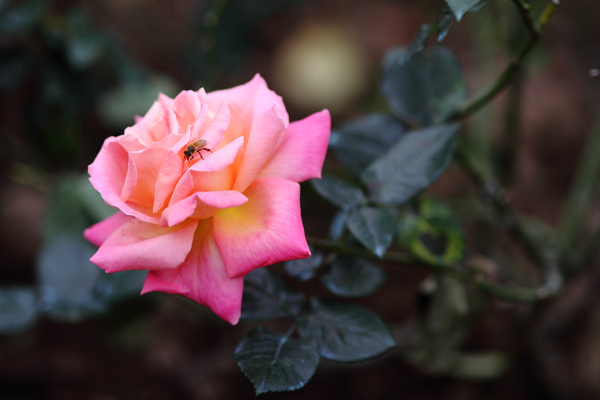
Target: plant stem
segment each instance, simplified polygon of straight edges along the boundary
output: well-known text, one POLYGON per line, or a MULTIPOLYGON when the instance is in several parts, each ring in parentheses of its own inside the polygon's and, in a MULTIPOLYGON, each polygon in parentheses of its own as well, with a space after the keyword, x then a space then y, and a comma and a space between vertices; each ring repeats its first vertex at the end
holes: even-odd
MULTIPOLYGON (((573 250, 581 234, 586 221, 585 218, 588 211, 590 203, 594 198, 593 194, 600 176, 600 143, 600 120, 598 120, 593 128, 583 153, 565 208, 559 231, 560 259, 564 261, 565 269, 573 270, 582 267, 586 264, 579 266, 572 265, 572 258, 569 253, 573 250)), ((598 252, 593 247, 588 250, 594 253, 584 257, 585 261, 591 258, 598 252)))
MULTIPOLYGON (((463 119, 471 115, 487 104, 493 99, 513 81, 521 68, 526 57, 534 47, 558 4, 558 0, 553 0, 548 3, 538 19, 536 23, 532 23, 531 27, 527 24, 530 34, 528 39, 519 52, 509 63, 504 70, 494 82, 480 95, 473 100, 469 101, 448 117, 446 121, 453 121, 463 119)), ((523 16, 525 12, 530 15, 530 11, 521 5, 527 4, 520 0, 512 0, 519 6, 519 10, 524 10, 520 13, 523 16)), ((525 19, 530 17, 523 17, 525 19)))
POLYGON ((525 26, 529 32, 531 36, 539 36, 540 32, 535 20, 531 12, 531 5, 523 0, 513 0, 513 3, 515 3, 525 26))
POLYGON ((339 254, 353 255, 372 260, 388 262, 399 264, 408 264, 428 267, 435 271, 447 274, 462 281, 475 286, 488 293, 505 300, 521 302, 535 302, 543 300, 554 294, 545 286, 528 288, 518 287, 511 287, 496 283, 485 279, 482 273, 478 271, 464 267, 425 264, 404 253, 389 251, 381 258, 366 249, 353 247, 323 239, 308 237, 307 242, 317 248, 333 251, 339 254))
POLYGON ((514 212, 505 197, 500 185, 496 182, 487 179, 471 162, 459 145, 456 155, 456 160, 461 166, 475 184, 482 192, 484 198, 488 200, 491 204, 499 218, 500 225, 509 231, 521 245, 527 254, 534 262, 542 267, 543 277, 543 283, 540 288, 549 295, 553 295, 559 291, 562 285, 562 276, 559 269, 558 262, 558 255, 548 247, 544 247, 534 239, 523 223, 514 212))

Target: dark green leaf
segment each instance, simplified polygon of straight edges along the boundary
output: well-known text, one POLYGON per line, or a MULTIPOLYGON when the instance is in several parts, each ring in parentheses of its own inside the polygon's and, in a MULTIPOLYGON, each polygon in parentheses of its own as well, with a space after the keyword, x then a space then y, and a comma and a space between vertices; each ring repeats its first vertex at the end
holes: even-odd
POLYGON ((413 131, 405 136, 383 156, 371 164, 360 177, 372 194, 371 199, 376 202, 386 204, 401 204, 406 202, 436 181, 447 168, 452 160, 457 143, 456 135, 460 124, 434 126, 419 130, 413 131))
POLYGON ((284 268, 287 274, 301 281, 306 281, 312 278, 315 274, 317 270, 321 265, 323 261, 323 254, 320 252, 313 249, 312 246, 309 246, 311 254, 308 258, 288 261, 284 264, 284 268))
POLYGON ((315 179, 311 180, 311 184, 317 193, 337 206, 343 208, 353 208, 365 201, 364 194, 360 188, 335 177, 330 177, 326 176, 321 179, 315 179))
POLYGON ((313 340, 305 338, 297 339, 292 339, 288 336, 272 333, 263 326, 259 326, 253 330, 238 344, 233 355, 243 373, 253 384, 257 395, 266 392, 276 392, 296 390, 304 386, 314 374, 320 359, 318 351, 313 340))
POLYGON ((358 175, 367 164, 387 151, 392 144, 394 143, 402 136, 406 129, 405 125, 393 117, 387 114, 374 113, 348 121, 335 130, 331 132, 330 147, 338 160, 348 168, 353 174, 358 175))
POLYGON ((387 278, 386 273, 374 264, 364 259, 353 257, 339 257, 334 260, 329 271, 322 276, 322 282, 331 292, 337 295, 347 297, 360 297, 370 295, 380 288, 387 278))
POLYGON ((33 288, 13 287, 0 288, 0 333, 17 333, 31 326, 37 319, 38 311, 35 293, 33 288))
POLYGON ((278 278, 266 268, 259 268, 245 276, 242 304, 241 318, 247 320, 255 320, 270 319, 285 316, 294 316, 298 314, 304 303, 305 298, 303 294, 288 287, 278 278))
POLYGON ((63 321, 78 322, 86 317, 96 315, 105 311, 106 307, 95 295, 94 286, 102 271, 88 260, 94 253, 96 249, 80 237, 62 235, 47 243, 41 251, 37 263, 38 288, 40 305, 41 310, 52 318, 63 321))
POLYGON ((317 341, 321 356, 330 360, 342 362, 349 362, 360 361, 380 355, 396 345, 394 340, 384 323, 378 316, 369 310, 355 305, 327 302, 313 298, 311 302, 311 312, 301 322, 299 333, 304 337, 312 337, 317 341))
POLYGON ((429 198, 423 198, 418 203, 416 213, 406 213, 399 216, 398 229, 398 241, 400 245, 418 259, 432 265, 451 265, 461 260, 465 252, 465 244, 464 233, 460 222, 454 214, 440 202, 429 198))
POLYGON ((393 212, 385 208, 364 207, 360 209, 349 213, 347 221, 347 226, 354 236, 357 239, 366 247, 379 257, 382 257, 393 240, 395 229, 393 212))
POLYGON ((340 239, 346 225, 347 220, 350 210, 346 209, 339 209, 334 218, 330 226, 329 231, 329 235, 330 239, 336 241, 340 239))
POLYGON ((482 0, 446 0, 446 2, 453 12, 455 16, 457 21, 460 21, 463 16, 469 11, 479 4, 482 0))
POLYGON ((454 111, 466 97, 466 86, 460 66, 450 50, 442 47, 438 47, 414 54, 407 59, 407 49, 399 48, 391 50, 386 56, 384 63, 384 73, 382 81, 382 90, 392 111, 402 119, 416 125, 428 126, 440 123, 454 111))

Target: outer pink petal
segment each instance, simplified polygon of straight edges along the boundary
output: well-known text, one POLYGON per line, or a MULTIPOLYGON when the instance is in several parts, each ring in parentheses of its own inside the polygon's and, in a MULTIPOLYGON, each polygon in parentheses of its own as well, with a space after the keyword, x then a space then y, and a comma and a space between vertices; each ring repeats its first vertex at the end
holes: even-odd
POLYGON ((227 190, 225 191, 201 192, 197 192, 183 200, 176 203, 165 209, 162 215, 160 223, 161 226, 174 226, 184 221, 188 218, 203 219, 208 218, 215 214, 218 210, 233 207, 237 207, 247 202, 247 197, 237 191, 227 190))
POLYGON ((83 234, 86 239, 96 246, 101 246, 114 231, 124 224, 132 220, 133 218, 121 212, 117 212, 111 216, 93 225, 85 230, 83 234))
POLYGON ((90 260, 95 264, 107 272, 116 272, 126 270, 146 270, 169 269, 177 268, 184 260, 191 248, 197 221, 192 220, 188 223, 174 228, 163 228, 136 219, 132 219, 116 229, 104 242, 90 260))
POLYGON ((277 148, 281 136, 285 131, 286 125, 277 108, 273 105, 260 115, 254 115, 252 122, 251 130, 245 147, 244 156, 241 162, 233 189, 242 192, 253 182, 260 173, 277 148))
POLYGON ((322 168, 325 158, 329 140, 331 125, 331 118, 328 110, 323 110, 304 119, 290 124, 280 147, 261 173, 260 177, 275 177, 300 182, 310 179, 321 177, 322 168))
POLYGON ((213 216, 213 234, 228 271, 229 277, 240 277, 257 268, 283 261, 308 257, 310 253, 305 237, 300 211, 300 187, 298 183, 286 180, 274 178, 262 178, 255 181, 244 193, 250 199, 247 203, 239 207, 221 210, 213 216))
POLYGON ((143 212, 125 203, 121 198, 121 193, 127 172, 128 168, 128 154, 119 141, 115 138, 109 136, 105 141, 101 150, 95 160, 88 168, 92 185, 102 196, 106 203, 117 208, 126 214, 134 216, 144 221, 158 223, 158 217, 149 216, 143 212))
POLYGON ((150 271, 143 287, 142 294, 154 291, 160 291, 172 294, 182 295, 210 308, 221 318, 234 325, 238 322, 241 312, 241 304, 243 288, 243 278, 229 278, 219 251, 212 236, 210 220, 205 220, 200 222, 194 238, 194 246, 181 266, 175 270, 150 271))
POLYGON ((289 118, 282 100, 276 93, 270 90, 262 77, 257 73, 250 82, 228 89, 210 92, 207 95, 209 103, 209 110, 215 113, 222 103, 227 103, 240 112, 241 117, 246 121, 252 121, 253 115, 261 114, 273 106, 280 110, 281 117, 284 121, 286 128, 289 123, 289 118))

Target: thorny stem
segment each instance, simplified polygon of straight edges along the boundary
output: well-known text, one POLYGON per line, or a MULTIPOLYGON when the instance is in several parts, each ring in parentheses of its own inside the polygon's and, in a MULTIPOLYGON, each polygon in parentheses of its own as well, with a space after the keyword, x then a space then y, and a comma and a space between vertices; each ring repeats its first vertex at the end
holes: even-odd
POLYGON ((513 0, 518 7, 530 34, 528 39, 519 52, 509 63, 504 70, 499 76, 482 94, 473 100, 469 101, 448 117, 447 121, 453 121, 463 119, 473 114, 481 108, 486 105, 510 84, 516 77, 521 68, 526 57, 538 42, 542 33, 554 11, 559 3, 558 0, 553 0, 548 3, 536 23, 531 16, 532 21, 528 22, 531 14, 529 5, 522 0, 513 0))
POLYGON ((442 272, 466 283, 471 284, 490 294, 505 300, 523 302, 537 302, 545 299, 552 293, 544 286, 530 288, 516 287, 510 287, 488 280, 480 271, 462 266, 450 266, 425 264, 404 253, 389 251, 381 258, 366 249, 362 248, 353 247, 323 239, 307 237, 307 242, 316 248, 333 251, 339 254, 354 255, 371 260, 403 264, 426 266, 437 272, 442 272))

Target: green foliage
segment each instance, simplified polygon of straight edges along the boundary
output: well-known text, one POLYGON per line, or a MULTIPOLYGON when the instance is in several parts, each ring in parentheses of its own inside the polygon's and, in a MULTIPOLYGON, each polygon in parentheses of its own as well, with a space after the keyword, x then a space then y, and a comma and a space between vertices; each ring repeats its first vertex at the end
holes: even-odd
POLYGON ((379 257, 383 257, 385 252, 393 240, 395 229, 394 222, 394 212, 387 208, 363 207, 349 214, 347 220, 347 226, 351 233, 366 247, 379 257))
POLYGON ((312 185, 316 192, 338 207, 343 208, 353 208, 358 206, 366 201, 363 191, 358 187, 337 178, 324 176, 322 179, 315 179, 311 180, 312 185))
POLYGON ((397 119, 390 115, 381 113, 374 113, 351 120, 344 123, 339 127, 331 132, 330 142, 329 147, 333 152, 338 160, 343 164, 355 175, 359 175, 368 164, 380 156, 403 135, 406 130, 406 126, 397 119))
POLYGON ((322 275, 321 281, 326 288, 334 294, 344 297, 360 297, 372 294, 378 290, 387 278, 387 274, 377 266, 367 260, 355 257, 338 257, 332 263, 328 272, 322 275))
POLYGON ((293 290, 286 286, 283 282, 267 269, 263 268, 259 268, 246 275, 244 279, 244 287, 242 307, 242 319, 251 320, 257 320, 275 318, 282 316, 294 316, 298 314, 305 300, 304 295, 300 292, 293 290))
POLYGON ((468 12, 474 9, 478 9, 478 6, 482 6, 485 1, 479 0, 446 0, 446 2, 454 14, 457 21, 460 21, 463 16, 468 12))
POLYGON ((459 261, 464 257, 465 249, 465 240, 463 231, 459 220, 451 211, 440 202, 430 198, 423 198, 415 203, 415 211, 402 213, 398 219, 398 243, 420 261, 433 265, 451 265, 459 261))
POLYGON ((316 340, 322 357, 333 361, 344 362, 353 362, 363 360, 377 356, 387 351, 396 345, 395 341, 381 319, 374 313, 367 309, 355 305, 327 302, 316 298, 312 298, 310 311, 300 322, 300 333, 302 337, 316 340))
POLYGON ((459 127, 458 123, 449 125, 440 125, 413 131, 406 135, 391 148, 387 153, 370 164, 361 175, 361 179, 370 192, 370 199, 381 204, 390 204, 397 205, 405 203, 435 182, 448 167, 453 157, 457 142, 456 135, 459 127))
POLYGON ((306 281, 314 277, 318 269, 322 264, 325 256, 320 252, 309 246, 312 255, 307 258, 287 261, 284 265, 285 272, 289 275, 301 281, 306 281))
POLYGON ((304 386, 313 375, 318 365, 320 357, 314 341, 309 338, 293 339, 286 335, 272 333, 262 326, 258 326, 247 335, 237 346, 234 353, 234 357, 242 371, 254 385, 257 395, 266 392, 277 392, 295 390, 304 386))
POLYGON ((445 48, 439 47, 423 52, 413 53, 410 58, 406 49, 402 48, 393 49, 387 53, 384 63, 384 73, 381 86, 390 108, 399 118, 414 125, 427 126, 440 123, 451 114, 466 97, 466 86, 461 68, 452 52, 445 48))

